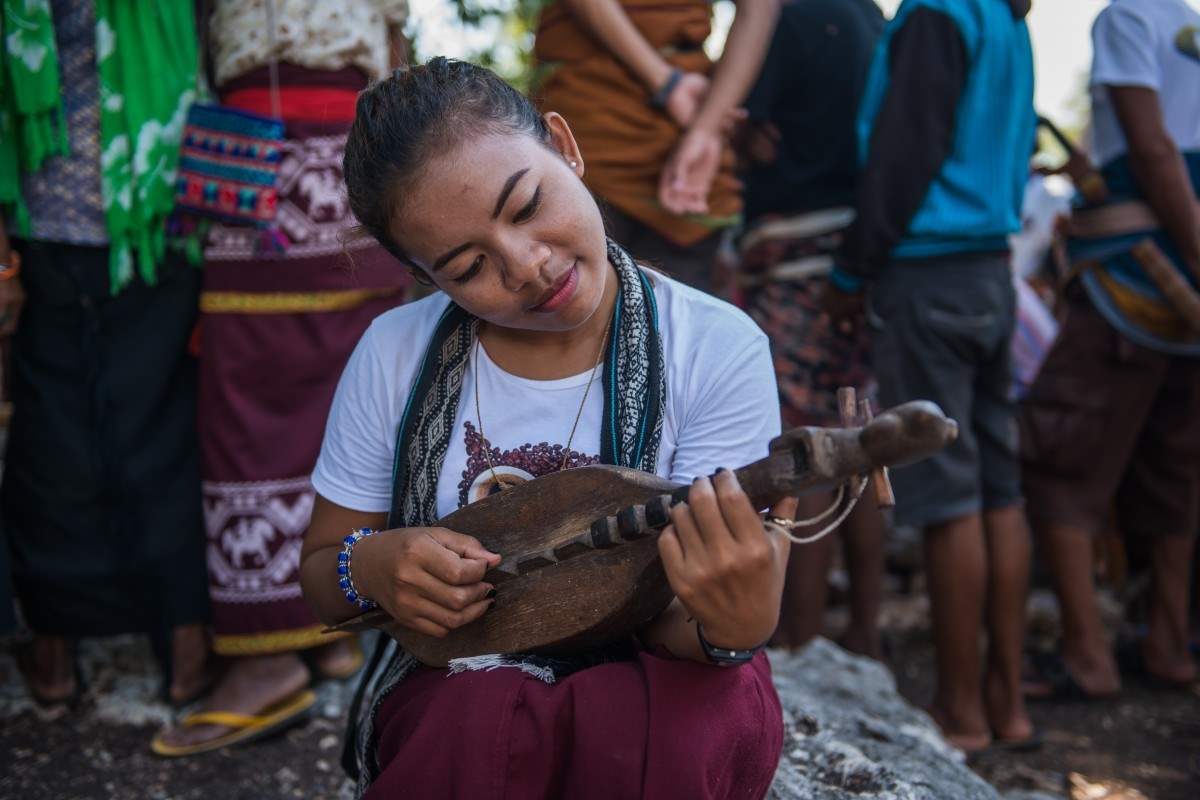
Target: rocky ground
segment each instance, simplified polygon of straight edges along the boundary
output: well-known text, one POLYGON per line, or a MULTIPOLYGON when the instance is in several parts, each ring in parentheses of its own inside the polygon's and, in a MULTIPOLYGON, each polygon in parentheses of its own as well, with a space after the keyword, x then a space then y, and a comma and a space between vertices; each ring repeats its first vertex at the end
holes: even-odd
MULTIPOLYGON (((1060 701, 1032 703, 1029 710, 1046 743, 1038 753, 989 753, 970 762, 974 771, 1003 791, 1028 790, 1079 800, 1194 800, 1200 796, 1200 685, 1186 692, 1154 690, 1130 678, 1118 698, 1101 702, 1060 701)), ((934 663, 924 596, 892 599, 885 608, 886 629, 890 631, 892 652, 888 660, 902 694, 916 704, 928 702, 933 690, 934 663)), ((1031 641, 1050 648, 1056 628, 1049 594, 1035 591, 1030 608, 1031 641)))
MULTIPOLYGON (((1200 795, 1200 692, 1164 693, 1133 685, 1117 700, 1096 704, 1048 703, 1035 706, 1032 712, 1047 741, 1037 754, 988 754, 970 764, 972 775, 938 737, 915 706, 927 701, 932 685, 932 657, 924 600, 918 593, 889 599, 884 617, 891 647, 889 662, 902 696, 895 693, 889 672, 824 642, 799 655, 776 654, 774 660, 789 727, 784 759, 773 795, 779 798, 993 798, 997 788, 1006 799, 1033 798, 1191 800, 1200 795)), ((0 798, 156 798, 339 798, 351 796, 338 764, 342 722, 350 687, 328 683, 320 688, 321 701, 310 721, 273 739, 242 748, 180 760, 160 760, 149 753, 146 742, 171 711, 157 700, 159 685, 148 646, 135 636, 82 643, 79 655, 88 690, 78 713, 40 711, 31 704, 6 648, 0 660, 0 798)), ((830 616, 830 633, 838 630, 837 612, 830 616)))

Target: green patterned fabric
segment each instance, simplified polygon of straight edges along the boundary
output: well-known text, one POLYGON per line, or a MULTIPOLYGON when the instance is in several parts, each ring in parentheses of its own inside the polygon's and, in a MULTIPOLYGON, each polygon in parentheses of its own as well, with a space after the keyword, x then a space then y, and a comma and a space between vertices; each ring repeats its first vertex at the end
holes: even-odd
POLYGON ((19 191, 20 171, 37 171, 48 156, 68 153, 67 133, 59 89, 58 57, 48 0, 3 0, 3 58, 0 62, 0 203, 12 208, 20 232, 28 230, 29 218, 19 191))
MULTIPOLYGON (((156 281, 156 268, 165 251, 165 220, 172 208, 181 134, 196 87, 197 47, 192 0, 157 0, 153 3, 122 0, 96 0, 96 55, 100 86, 101 187, 110 242, 110 287, 115 294, 139 274, 149 285, 156 281)), ((67 152, 52 20, 48 0, 4 0, 3 48, 0 60, 0 202, 13 210, 19 233, 29 225, 20 196, 20 172, 36 171, 47 156, 67 152)))

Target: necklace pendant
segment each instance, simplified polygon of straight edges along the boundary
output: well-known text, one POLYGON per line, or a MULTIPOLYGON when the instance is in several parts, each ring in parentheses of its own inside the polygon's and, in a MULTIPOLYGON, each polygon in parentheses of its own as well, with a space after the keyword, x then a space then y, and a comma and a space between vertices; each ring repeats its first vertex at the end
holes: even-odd
POLYGON ((524 482, 518 477, 505 474, 495 474, 494 479, 495 483, 499 491, 503 491, 509 488, 519 485, 524 482))

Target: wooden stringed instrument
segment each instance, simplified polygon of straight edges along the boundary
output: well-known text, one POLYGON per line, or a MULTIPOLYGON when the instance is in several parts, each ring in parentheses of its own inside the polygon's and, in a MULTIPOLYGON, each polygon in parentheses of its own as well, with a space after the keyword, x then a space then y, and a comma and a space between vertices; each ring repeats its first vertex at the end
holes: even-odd
MULTIPOLYGON (((496 604, 479 619, 437 639, 402 626, 378 608, 326 629, 331 632, 381 628, 424 664, 444 667, 450 659, 486 654, 532 652, 564 655, 625 638, 661 613, 674 598, 657 551, 657 534, 669 523, 669 506, 686 499, 690 488, 635 469, 606 465, 594 465, 556 472, 499 492, 459 509, 438 521, 436 525, 477 538, 485 548, 504 557, 502 563, 483 577, 497 588, 496 604)), ((738 480, 756 508, 767 508, 785 497, 832 489, 849 479, 885 467, 913 463, 940 450, 956 438, 958 426, 930 401, 913 401, 885 412, 861 427, 843 428, 804 427, 791 430, 771 441, 767 457, 736 470, 738 480)))

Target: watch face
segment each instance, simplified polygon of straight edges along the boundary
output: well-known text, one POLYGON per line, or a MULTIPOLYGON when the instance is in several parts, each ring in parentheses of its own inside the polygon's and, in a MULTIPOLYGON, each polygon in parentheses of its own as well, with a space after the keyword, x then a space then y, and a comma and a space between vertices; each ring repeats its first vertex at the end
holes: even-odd
POLYGON ((735 651, 713 648, 707 651, 707 654, 711 660, 722 665, 734 665, 750 661, 754 655, 754 651, 735 651))
POLYGON ((749 662, 761 647, 748 650, 735 650, 717 647, 713 646, 704 636, 701 628, 697 624, 697 634, 703 651, 710 662, 719 666, 735 666, 749 662))

